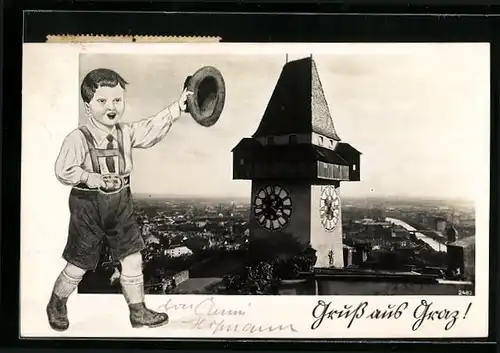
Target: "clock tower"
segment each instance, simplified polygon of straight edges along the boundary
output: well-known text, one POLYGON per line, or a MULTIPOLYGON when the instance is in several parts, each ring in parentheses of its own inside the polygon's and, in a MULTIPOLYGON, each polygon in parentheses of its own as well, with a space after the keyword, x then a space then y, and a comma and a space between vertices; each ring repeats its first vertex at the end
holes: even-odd
POLYGON ((251 195, 251 210, 249 224, 251 236, 255 238, 271 237, 278 232, 285 232, 297 238, 304 246, 311 245, 317 252, 317 259, 316 267, 333 267, 340 268, 344 267, 342 219, 340 183, 344 181, 360 181, 360 153, 349 144, 341 141, 335 129, 323 91, 316 66, 312 56, 286 63, 282 71, 258 128, 251 138, 243 138, 233 150, 233 178, 252 180, 251 195))

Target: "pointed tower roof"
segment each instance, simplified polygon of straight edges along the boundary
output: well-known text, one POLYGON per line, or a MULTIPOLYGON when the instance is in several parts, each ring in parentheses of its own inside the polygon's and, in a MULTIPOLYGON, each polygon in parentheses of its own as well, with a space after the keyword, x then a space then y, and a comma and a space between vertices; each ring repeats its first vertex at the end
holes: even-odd
POLYGON ((336 133, 315 63, 312 57, 292 61, 285 64, 259 126, 253 137, 260 137, 278 135, 310 133, 315 132, 340 142, 340 139, 336 133))

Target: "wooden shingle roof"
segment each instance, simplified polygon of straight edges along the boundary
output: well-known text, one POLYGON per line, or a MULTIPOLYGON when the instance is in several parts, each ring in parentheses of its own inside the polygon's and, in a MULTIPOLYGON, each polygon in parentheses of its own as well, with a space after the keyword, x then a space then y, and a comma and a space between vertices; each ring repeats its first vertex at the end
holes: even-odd
POLYGON ((335 129, 314 60, 310 57, 289 62, 284 66, 259 126, 252 137, 259 137, 292 134, 310 133, 314 132, 335 140, 340 141, 335 129))

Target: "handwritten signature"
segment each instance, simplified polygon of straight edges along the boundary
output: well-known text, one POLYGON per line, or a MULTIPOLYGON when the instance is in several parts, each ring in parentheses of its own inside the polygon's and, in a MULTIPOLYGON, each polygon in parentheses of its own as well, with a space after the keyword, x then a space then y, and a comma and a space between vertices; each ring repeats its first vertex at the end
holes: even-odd
POLYGON ((239 332, 248 333, 271 332, 282 332, 286 331, 293 332, 297 332, 297 331, 292 324, 268 325, 256 324, 248 322, 246 323, 227 323, 224 319, 220 320, 208 320, 205 318, 197 318, 193 323, 192 329, 208 330, 212 330, 212 335, 220 332, 235 333, 241 333, 239 332))
MULTIPOLYGON (((161 305, 157 310, 166 312, 171 311, 176 311, 180 310, 185 311, 191 311, 197 316, 245 316, 247 313, 245 309, 239 308, 228 308, 218 307, 216 302, 213 297, 209 297, 197 303, 186 304, 182 303, 176 304, 174 303, 173 299, 169 299, 165 304, 161 305)), ((247 308, 251 307, 250 301, 246 306, 247 308)))
POLYGON ((237 323, 233 323, 226 321, 235 318, 242 318, 247 315, 247 311, 251 307, 251 303, 249 302, 238 308, 230 308, 219 306, 214 297, 210 297, 199 301, 201 302, 188 304, 182 303, 175 303, 173 299, 168 299, 168 301, 157 308, 158 311, 170 312, 175 311, 186 311, 195 315, 195 318, 188 320, 182 320, 181 324, 188 325, 189 329, 209 330, 214 334, 223 332, 232 333, 245 333, 280 332, 298 332, 292 324, 259 324, 251 322, 242 322, 239 319, 237 323))

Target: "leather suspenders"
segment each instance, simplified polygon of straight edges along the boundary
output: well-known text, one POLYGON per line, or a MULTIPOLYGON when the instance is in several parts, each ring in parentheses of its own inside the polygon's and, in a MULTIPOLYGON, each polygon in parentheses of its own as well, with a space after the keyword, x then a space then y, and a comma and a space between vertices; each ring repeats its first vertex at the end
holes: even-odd
POLYGON ((121 176, 125 173, 125 157, 123 145, 123 133, 120 125, 116 124, 115 126, 117 131, 118 148, 119 164, 119 170, 121 176))
POLYGON ((91 159, 92 165, 92 172, 96 173, 100 173, 100 167, 99 162, 97 156, 94 140, 90 132, 86 126, 83 126, 79 128, 81 132, 82 132, 86 139, 91 159))
POLYGON ((115 125, 117 132, 118 149, 97 149, 95 146, 95 142, 93 137, 90 132, 86 126, 82 126, 78 129, 83 133, 87 142, 88 147, 91 159, 92 166, 93 172, 97 173, 101 173, 101 170, 98 157, 119 156, 119 169, 120 175, 123 175, 125 171, 125 160, 123 144, 123 133, 121 128, 119 124, 115 125))

